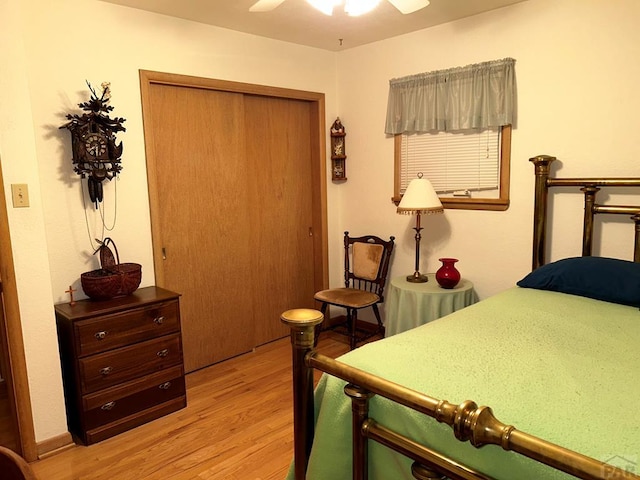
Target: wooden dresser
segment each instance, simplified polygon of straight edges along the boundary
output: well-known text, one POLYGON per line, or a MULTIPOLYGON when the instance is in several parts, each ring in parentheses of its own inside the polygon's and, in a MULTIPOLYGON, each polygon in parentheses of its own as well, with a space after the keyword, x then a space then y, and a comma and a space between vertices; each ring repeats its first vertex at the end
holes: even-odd
POLYGON ((127 296, 103 301, 85 300, 77 301, 74 305, 58 304, 55 308, 69 431, 85 445, 95 443, 187 406, 186 401, 180 322, 179 294, 156 287, 144 287, 127 296))

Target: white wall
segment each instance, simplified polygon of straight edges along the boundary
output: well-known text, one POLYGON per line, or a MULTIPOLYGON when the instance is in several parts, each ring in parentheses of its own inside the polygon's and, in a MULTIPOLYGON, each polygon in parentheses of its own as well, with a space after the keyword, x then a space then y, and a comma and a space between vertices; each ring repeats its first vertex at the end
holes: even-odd
MULTIPOLYGON (((107 234, 116 240, 122 262, 133 261, 143 265, 142 286, 154 284, 149 211, 138 69, 144 69, 326 93, 327 124, 336 116, 335 53, 280 42, 92 0, 0 0, 0 65, 0 151, 6 191, 10 192, 10 183, 28 183, 31 196, 31 207, 27 209, 8 208, 19 287, 22 322, 37 442, 67 432, 52 304, 69 299, 65 292, 71 284, 82 298, 79 276, 82 272, 97 268, 97 259, 93 256, 89 238, 101 237, 99 214, 89 206, 86 222, 82 201, 80 179, 72 170, 69 131, 60 129, 68 112, 81 113, 77 104, 90 98, 85 79, 98 89, 102 81, 111 81, 113 115, 124 117, 126 130, 117 137, 124 142, 123 170, 117 185, 117 221, 115 229, 107 234)), ((107 224, 113 223, 115 181, 105 186, 105 204, 107 224)), ((329 202, 330 217, 334 217, 335 203, 329 202)))
POLYGON ((0 77, 0 155, 10 226, 20 311, 29 378, 29 384, 34 412, 38 425, 46 426, 44 439, 65 432, 66 428, 60 370, 53 313, 53 301, 51 293, 51 274, 47 255, 48 249, 44 225, 41 193, 34 131, 23 38, 19 27, 21 16, 17 1, 0 0, 0 63, 2 70, 0 77), (25 183, 29 185, 30 207, 13 209, 10 185, 14 183, 25 183))
MULTIPOLYGON (((435 271, 440 256, 457 256, 462 273, 474 282, 482 298, 511 286, 531 268, 533 169, 527 159, 542 152, 560 157, 563 175, 637 175, 638 142, 632 119, 640 106, 640 96, 634 94, 640 36, 633 23, 640 17, 640 2, 633 0, 598 1, 594 0, 535 0, 460 21, 335 54, 247 35, 90 0, 0 0, 0 154, 7 193, 11 183, 29 183, 32 207, 9 211, 37 441, 41 441, 66 432, 52 303, 66 300, 64 292, 70 284, 79 289, 79 274, 94 267, 80 193, 79 177, 71 171, 69 133, 58 128, 88 95, 85 79, 97 86, 103 81, 112 82, 114 114, 126 118, 126 132, 118 136, 124 142, 123 171, 118 184, 118 216, 114 236, 123 261, 143 263, 143 286, 154 283, 138 71, 144 69, 322 92, 326 93, 327 127, 339 114, 347 128, 348 182, 328 185, 331 286, 340 285, 342 274, 342 231, 397 236, 397 246, 391 276, 413 272, 414 240, 411 219, 396 214, 390 199, 393 193, 393 142, 383 134, 388 82, 393 77, 506 57, 515 57, 519 97, 519 121, 512 142, 511 206, 507 212, 452 211, 424 220, 422 271, 435 271)), ((580 212, 575 222, 562 212, 554 220, 562 229, 551 252, 555 258, 579 254, 580 212)), ((632 228, 620 227, 612 220, 614 247, 603 252, 629 259, 632 228)), ((105 189, 107 216, 112 215, 113 182, 105 189)), ((90 229, 95 237, 96 213, 88 211, 90 229)), ((582 208, 579 194, 572 203, 582 208)))
MULTIPOLYGON (((396 214, 391 199, 393 192, 393 140, 383 134, 389 80, 396 77, 508 57, 515 57, 518 95, 518 122, 512 137, 511 207, 505 212, 447 210, 444 215, 423 217, 421 272, 434 271, 440 266, 439 257, 459 257, 458 269, 474 283, 481 299, 512 286, 530 270, 531 259, 534 170, 528 159, 539 154, 555 155, 561 162, 561 176, 639 176, 638 157, 640 153, 636 119, 640 101, 635 80, 638 75, 640 2, 633 0, 598 1, 594 0, 530 0, 510 7, 342 52, 338 58, 338 93, 341 116, 348 131, 348 181, 343 188, 340 228, 358 234, 373 231, 383 236, 396 235, 397 247, 390 276, 413 273, 415 244, 412 218, 396 214)), ((554 219, 553 259, 581 254, 582 196, 580 192, 563 201, 575 207, 571 212, 564 208, 554 219)), ((614 244, 601 252, 621 258, 632 259, 633 225, 624 218, 609 218, 605 238, 614 244)), ((336 264, 332 281, 339 282, 336 264)))

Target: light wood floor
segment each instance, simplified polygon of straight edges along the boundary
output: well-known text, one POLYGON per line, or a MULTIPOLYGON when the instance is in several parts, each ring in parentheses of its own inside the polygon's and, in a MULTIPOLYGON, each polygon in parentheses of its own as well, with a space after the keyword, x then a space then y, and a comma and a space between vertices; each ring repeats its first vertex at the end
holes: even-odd
MULTIPOLYGON (((161 479, 182 480, 192 479, 203 480, 284 480, 293 454, 293 445, 290 341, 288 337, 257 348, 255 351, 187 375, 187 408, 92 446, 76 446, 33 463, 34 470, 39 480, 157 480, 161 479)), ((349 350, 341 337, 333 333, 323 333, 318 348, 325 355, 336 357, 349 350)))

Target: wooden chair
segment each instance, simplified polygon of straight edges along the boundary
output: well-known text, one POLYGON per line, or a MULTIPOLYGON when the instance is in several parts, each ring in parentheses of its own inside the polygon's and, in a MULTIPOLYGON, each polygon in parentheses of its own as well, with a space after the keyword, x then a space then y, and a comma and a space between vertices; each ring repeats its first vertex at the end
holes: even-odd
POLYGON ((6 447, 0 446, 0 477, 4 480, 37 480, 36 476, 31 467, 23 458, 16 453, 6 447))
MULTIPOLYGON (((321 311, 325 315, 329 304, 346 309, 346 321, 329 327, 350 337, 350 349, 355 348, 357 343, 379 334, 384 334, 384 327, 381 320, 378 305, 384 301, 383 293, 390 262, 390 258, 393 250, 395 237, 391 236, 389 241, 385 241, 376 236, 370 235, 358 237, 349 237, 348 231, 344 233, 345 264, 345 287, 324 290, 317 292, 314 296, 315 300, 322 302, 321 311), (357 329, 357 311, 367 307, 372 307, 377 321, 377 328, 369 330, 357 329)), ((320 325, 316 330, 316 343, 321 330, 320 325)))

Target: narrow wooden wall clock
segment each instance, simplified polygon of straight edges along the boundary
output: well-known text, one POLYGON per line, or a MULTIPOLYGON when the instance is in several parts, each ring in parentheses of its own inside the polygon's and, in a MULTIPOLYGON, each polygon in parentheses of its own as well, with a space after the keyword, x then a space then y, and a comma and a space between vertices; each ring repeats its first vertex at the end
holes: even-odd
POLYGON ((345 143, 346 131, 338 116, 331 127, 331 148, 332 170, 332 180, 346 180, 346 145, 345 143))
POLYGON ((115 178, 122 169, 121 162, 123 147, 122 142, 116 144, 116 133, 127 130, 121 125, 126 119, 117 117, 111 119, 109 113, 115 108, 108 104, 111 98, 109 83, 103 83, 100 97, 87 81, 91 94, 89 101, 80 103, 79 107, 86 112, 81 115, 69 114, 65 117, 70 121, 59 128, 68 128, 71 133, 74 171, 87 181, 89 197, 96 207, 103 199, 103 181, 115 178))

